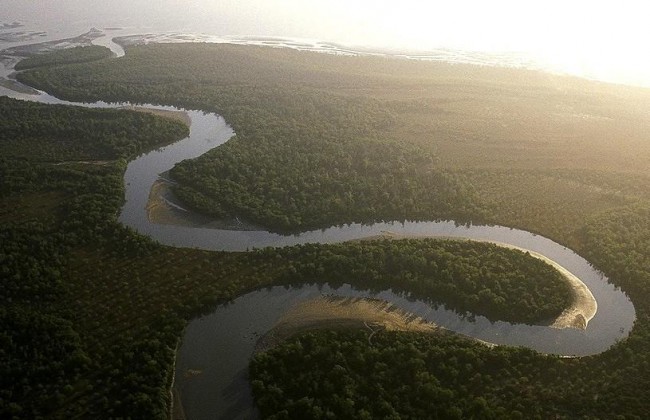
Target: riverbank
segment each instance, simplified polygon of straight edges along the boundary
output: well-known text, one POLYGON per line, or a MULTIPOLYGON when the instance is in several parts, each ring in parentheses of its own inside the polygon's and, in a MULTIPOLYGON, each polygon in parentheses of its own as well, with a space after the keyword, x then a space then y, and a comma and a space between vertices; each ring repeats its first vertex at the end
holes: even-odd
MULTIPOLYGON (((557 262, 539 253, 520 247, 502 242, 485 240, 484 242, 492 243, 505 248, 522 251, 535 258, 542 260, 560 272, 571 288, 573 299, 572 305, 567 308, 556 318, 550 321, 548 325, 553 328, 559 329, 570 328, 585 330, 589 322, 596 314, 598 305, 596 300, 588 287, 583 281, 557 262)), ((356 240, 362 241, 387 239, 391 240, 412 239, 434 237, 439 239, 462 240, 469 240, 452 237, 447 238, 438 236, 412 235, 399 234, 385 230, 382 234, 356 240)))
POLYGON ((181 341, 179 337, 174 352, 174 360, 172 366, 171 372, 171 376, 169 392, 170 398, 170 405, 168 409, 172 420, 186 420, 184 409, 182 403, 180 392, 175 386, 176 380, 176 368, 178 351, 181 341))
POLYGON ((32 95, 38 95, 39 91, 28 86, 20 83, 12 79, 0 79, 0 87, 2 87, 21 94, 32 95))
MULTIPOLYGON (((598 305, 596 300, 589 288, 583 281, 557 262, 535 251, 502 242, 484 240, 502 247, 527 253, 531 256, 547 263, 560 272, 571 288, 572 296, 572 303, 569 307, 564 309, 560 315, 544 324, 557 329, 571 328, 585 330, 597 311, 598 305)), ((208 218, 183 209, 173 204, 169 199, 171 193, 171 182, 162 178, 153 183, 146 208, 148 218, 151 223, 220 229, 247 230, 255 230, 255 226, 249 226, 239 222, 214 221, 208 218)), ((411 238, 431 238, 461 240, 470 240, 454 237, 398 234, 393 232, 385 231, 378 235, 357 239, 353 241, 363 241, 387 239, 396 240, 411 238)))
POLYGON ((192 227, 190 222, 177 213, 183 212, 182 209, 171 206, 166 197, 171 194, 170 183, 162 178, 155 181, 151 188, 146 206, 147 218, 151 223, 173 225, 178 225, 192 227))
MULTIPOLYGON (((141 266, 133 262, 132 266, 125 266, 129 269, 122 270, 123 274, 116 272, 115 276, 115 283, 117 286, 116 291, 120 286, 123 290, 122 282, 117 280, 121 280, 125 282, 131 282, 135 278, 144 278, 151 279, 154 285, 157 281, 161 282, 159 286, 156 286, 161 290, 170 290, 174 291, 179 289, 170 289, 169 284, 163 283, 155 278, 155 276, 152 276, 149 266, 145 267, 145 269, 137 268, 141 266), (136 276, 137 272, 141 275, 136 276), (118 275, 122 276, 124 277, 118 277, 118 275)), ((194 295, 199 296, 212 296, 216 294, 215 290, 213 289, 204 292, 203 293, 201 289, 197 289, 201 286, 201 282, 199 281, 192 283, 189 282, 190 277, 194 281, 194 274, 197 270, 193 265, 192 270, 195 271, 190 271, 185 284, 187 284, 187 290, 191 290, 194 295)), ((184 263, 190 263, 194 261, 187 259, 187 254, 183 254, 185 255, 180 255, 179 261, 174 261, 173 257, 166 256, 164 260, 159 262, 164 268, 164 263, 169 263, 169 266, 172 267, 176 265, 180 265, 184 263)), ((134 293, 138 292, 138 288, 132 287, 134 288, 126 288, 124 293, 124 300, 127 304, 129 308, 133 307, 133 301, 134 293)), ((223 272, 223 264, 221 264, 221 260, 217 262, 207 263, 200 269, 203 274, 206 267, 217 266, 219 272, 223 272)), ((111 304, 116 300, 115 297, 120 297, 119 293, 115 293, 115 295, 108 295, 104 293, 100 293, 96 294, 104 298, 110 298, 111 304)), ((94 301, 87 305, 89 307, 96 308, 94 307, 103 308, 99 305, 105 304, 105 301, 100 300, 96 305, 94 301)), ((94 276, 79 276, 79 280, 78 283, 86 284, 85 280, 88 278, 95 278, 94 276)), ((165 279, 169 278, 178 279, 179 283, 184 276, 176 275, 172 276, 165 274, 165 279)), ((97 319, 102 319, 95 316, 89 318, 88 316, 89 322, 97 322, 97 319)), ((582 387, 580 382, 577 382, 578 390, 575 394, 579 397, 579 390, 584 388, 582 387)), ((168 307, 165 302, 161 305, 157 302, 156 304, 163 308, 167 308, 172 306, 170 303, 168 307)), ((144 295, 145 298, 139 301, 144 303, 149 301, 149 296, 144 295)), ((181 302, 172 307, 177 307, 181 308, 181 305, 186 305, 186 301, 181 302)), ((602 366, 596 366, 596 372, 602 372, 602 366)), ((97 258, 97 261, 102 262, 104 256, 100 256, 103 258, 97 258)), ((200 256, 200 254, 197 258, 197 261, 205 257, 200 256)), ((158 265, 149 263, 150 266, 158 267, 158 265)), ((106 256, 106 260, 111 261, 110 256, 106 256)), ((101 275, 105 274, 101 270, 97 270, 101 275)), ((544 340, 552 344, 553 340, 544 340)), ((168 295, 175 295, 178 293, 168 293, 168 295)), ((154 313, 151 309, 147 314, 154 313)), ((150 284, 147 290, 152 290, 150 284)), ((521 389, 525 389, 526 385, 525 383, 521 389)), ((217 344, 220 345, 224 342, 223 340, 217 344)), ((87 294, 83 296, 92 296, 92 294, 87 294)), ((251 305, 248 309, 256 307, 251 305)), ((599 386, 593 388, 601 389, 599 386)), ((265 270, 259 270, 259 272, 263 272, 265 270)), ((155 313, 159 313, 161 311, 155 311, 155 313)), ((235 329, 231 327, 231 332, 235 329)), ((216 280, 212 282, 216 284, 216 280)), ((608 299, 604 299, 605 303, 608 299)), ((150 319, 144 317, 142 319, 150 319)), ((621 334, 623 334, 623 330, 621 330, 621 334)), ((97 275, 96 278, 101 278, 97 275)), ((583 378, 580 375, 579 379, 583 378)), ((213 280, 214 276, 210 279, 213 280)), ((119 263, 123 263, 120 260, 119 263)), ((101 267, 98 264, 97 267, 101 267)), ((217 346, 213 347, 217 349, 217 346)), ((117 302, 119 303, 119 299, 117 302)), ((597 410, 597 408, 593 410, 597 410)))
POLYGON ((132 105, 128 105, 119 108, 129 110, 146 113, 178 121, 184 124, 189 128, 191 125, 191 119, 189 115, 186 111, 176 110, 164 110, 138 106, 132 105))
POLYGON ((174 195, 172 189, 173 182, 166 178, 163 176, 156 180, 153 184, 150 191, 146 206, 147 219, 151 223, 159 225, 174 225, 195 228, 222 229, 236 231, 253 231, 260 230, 260 227, 236 219, 218 220, 197 213, 186 209, 175 203, 178 201, 174 195))

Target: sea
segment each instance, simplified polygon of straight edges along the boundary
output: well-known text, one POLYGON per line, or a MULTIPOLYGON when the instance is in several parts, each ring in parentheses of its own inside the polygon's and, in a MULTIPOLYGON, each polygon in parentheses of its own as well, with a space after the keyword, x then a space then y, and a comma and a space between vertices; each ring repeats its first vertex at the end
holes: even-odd
MULTIPOLYGON (((526 38, 523 34, 505 34, 496 28, 522 16, 497 17, 498 9, 491 15, 482 16, 480 24, 449 10, 445 16, 438 12, 437 20, 424 15, 413 0, 405 0, 401 10, 387 2, 353 2, 309 0, 101 0, 3 0, 0 4, 0 78, 8 76, 16 59, 7 57, 26 45, 46 43, 59 49, 70 45, 67 41, 92 31, 95 44, 107 45, 112 38, 139 35, 149 42, 221 42, 291 48, 338 54, 367 54, 391 56, 416 60, 429 60, 534 69, 619 84, 650 87, 650 63, 639 62, 640 54, 629 54, 630 62, 619 55, 616 60, 594 59, 575 60, 587 48, 563 49, 553 53, 553 48, 527 49, 525 43, 515 41, 526 38), (470 22, 475 29, 480 26, 473 38, 468 35, 470 22), (444 32, 432 27, 444 24, 444 32), (492 26, 488 19, 496 20, 492 26)), ((427 12, 434 14, 437 9, 429 6, 427 12)), ((603 52, 591 46, 601 57, 603 52)))

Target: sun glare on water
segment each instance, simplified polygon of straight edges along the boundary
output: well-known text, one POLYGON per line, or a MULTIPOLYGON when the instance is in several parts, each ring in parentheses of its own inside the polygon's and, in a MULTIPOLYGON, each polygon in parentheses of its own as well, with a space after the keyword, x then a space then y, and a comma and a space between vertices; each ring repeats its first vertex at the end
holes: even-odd
POLYGON ((353 47, 391 48, 409 52, 424 52, 436 49, 446 49, 485 53, 520 55, 543 69, 606 81, 650 87, 650 60, 647 23, 650 12, 650 3, 637 0, 516 0, 429 0, 156 0, 60 0, 43 4, 18 0, 2 0, 4 9, 10 11, 9 16, 0 17, 0 23, 16 21, 32 23, 35 30, 44 31, 53 36, 73 36, 90 28, 125 27, 139 33, 163 32, 205 34, 213 36, 262 36, 287 37, 336 42, 353 47), (62 33, 65 28, 73 28, 74 34, 62 33))
POLYGON ((272 18, 282 22, 285 35, 302 35, 354 45, 395 48, 424 51, 439 48, 445 48, 497 53, 506 52, 524 53, 551 70, 597 79, 630 84, 650 86, 650 55, 648 51, 647 18, 650 14, 650 4, 640 1, 591 1, 579 0, 521 1, 499 0, 489 2, 468 0, 450 2, 405 0, 399 1, 358 0, 354 1, 332 0, 327 2, 312 0, 284 0, 263 4, 250 0, 243 3, 255 3, 259 14, 256 19, 272 18))

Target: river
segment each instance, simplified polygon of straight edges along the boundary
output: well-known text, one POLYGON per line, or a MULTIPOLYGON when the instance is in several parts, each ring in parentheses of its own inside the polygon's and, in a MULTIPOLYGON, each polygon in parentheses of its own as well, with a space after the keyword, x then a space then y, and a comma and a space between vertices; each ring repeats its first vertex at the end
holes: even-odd
MULTIPOLYGON (((300 288, 274 287, 256 291, 239 297, 229 304, 220 306, 210 315, 191 321, 185 330, 178 354, 175 386, 179 389, 187 418, 249 418, 255 414, 246 377, 247 365, 257 338, 265 334, 287 309, 300 301, 324 294, 348 296, 364 296, 388 300, 396 306, 458 333, 501 345, 525 346, 544 353, 581 356, 600 353, 628 335, 635 320, 634 308, 628 297, 585 260, 567 248, 539 235, 500 226, 457 226, 453 221, 439 222, 393 222, 337 226, 285 236, 262 230, 234 230, 158 224, 150 222, 145 209, 153 183, 177 162, 196 157, 226 142, 235 133, 219 115, 193 110, 186 111, 169 106, 139 105, 153 108, 187 112, 191 120, 190 136, 178 142, 143 155, 130 162, 125 174, 126 200, 119 217, 120 222, 166 245, 226 251, 242 251, 270 246, 279 247, 308 243, 332 243, 378 235, 385 231, 408 235, 453 237, 500 242, 531 250, 550 258, 580 278, 590 289, 598 304, 598 311, 585 330, 563 329, 498 322, 492 323, 483 317, 467 318, 446 309, 396 294, 389 290, 378 293, 354 290, 350 285, 333 290, 327 285, 306 285, 300 288)), ((52 104, 70 104, 91 107, 115 108, 130 105, 105 103, 79 104, 60 100, 45 93, 34 95, 23 94, 4 89, 1 93, 17 98, 52 104)), ((124 51, 105 36, 94 41, 108 45, 119 56, 124 51)))

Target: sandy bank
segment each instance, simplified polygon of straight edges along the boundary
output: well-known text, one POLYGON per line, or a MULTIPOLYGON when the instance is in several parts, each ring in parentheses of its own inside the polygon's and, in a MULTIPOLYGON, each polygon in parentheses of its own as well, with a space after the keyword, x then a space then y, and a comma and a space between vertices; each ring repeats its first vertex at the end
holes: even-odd
MULTIPOLYGON (((571 287, 573 297, 572 304, 561 313, 556 319, 552 320, 549 325, 554 329, 572 328, 585 330, 589 322, 595 315, 597 311, 597 302, 586 284, 576 276, 558 263, 539 253, 512 245, 493 241, 483 241, 507 248, 529 253, 533 257, 544 261, 559 271, 571 287)), ((169 182, 161 179, 153 184, 146 209, 149 221, 153 223, 222 229, 243 230, 255 230, 256 226, 250 226, 232 221, 216 221, 181 209, 174 205, 167 199, 171 194, 169 182)), ((415 239, 428 237, 415 235, 403 235, 385 231, 384 234, 355 240, 360 241, 387 239, 397 240, 410 238, 415 239)), ((451 237, 431 236, 431 238, 455 240, 471 240, 451 237)))
POLYGON ((376 331, 383 329, 390 331, 414 331, 428 333, 442 330, 438 326, 412 314, 406 312, 393 306, 390 302, 375 299, 359 298, 345 298, 333 296, 324 296, 300 303, 288 310, 272 329, 258 340, 255 352, 267 350, 296 334, 305 331, 322 328, 334 329, 339 328, 366 328, 370 331, 369 342, 376 331))
POLYGON ((134 111, 147 113, 181 122, 190 128, 191 123, 191 119, 188 113, 184 111, 167 110, 163 110, 137 106, 129 105, 118 108, 121 109, 125 109, 134 111))
MULTIPOLYGON (((394 331, 409 331, 423 333, 438 333, 443 334, 451 332, 419 317, 396 307, 391 303, 383 300, 366 298, 355 298, 332 296, 324 296, 300 303, 288 310, 272 329, 257 341, 255 352, 266 351, 293 336, 302 332, 317 329, 363 328, 369 330, 368 340, 372 345, 372 338, 376 332, 381 330, 394 331)), ((490 346, 494 345, 480 340, 468 338, 490 346)))
POLYGON ((152 185, 146 207, 148 220, 153 223, 160 224, 178 225, 185 226, 193 226, 188 221, 179 214, 182 210, 174 207, 168 202, 167 197, 171 194, 170 183, 162 179, 158 179, 152 185))
POLYGON ((153 183, 151 188, 146 207, 147 215, 149 222, 156 224, 171 225, 175 225, 187 227, 210 227, 214 220, 187 210, 178 205, 174 204, 176 200, 171 189, 172 182, 164 178, 160 178, 153 183))
POLYGON ((176 225, 188 227, 218 229, 246 231, 253 231, 263 229, 258 226, 235 219, 219 220, 190 211, 174 203, 178 201, 171 189, 173 182, 164 178, 160 178, 154 182, 151 188, 146 207, 147 217, 150 223, 169 225, 176 225))
POLYGON ((18 82, 14 80, 6 79, 0 79, 0 86, 13 91, 24 94, 33 95, 39 95, 39 91, 28 86, 18 82))
MULTIPOLYGON (((597 311, 597 302, 588 287, 580 279, 558 263, 539 253, 509 244, 486 240, 485 242, 492 243, 509 249, 513 249, 528 253, 533 257, 541 260, 547 263, 559 271, 569 284, 572 290, 573 296, 573 303, 567 308, 554 320, 549 324, 553 328, 567 328, 586 329, 589 321, 594 317, 597 311)), ((428 236, 407 235, 403 235, 390 232, 385 232, 381 235, 365 238, 360 240, 392 239, 397 240, 410 238, 414 239, 421 238, 425 238, 428 236)), ((449 237, 443 239, 458 240, 470 240, 459 238, 449 237)), ((433 236, 433 238, 442 238, 437 236, 433 236)))

